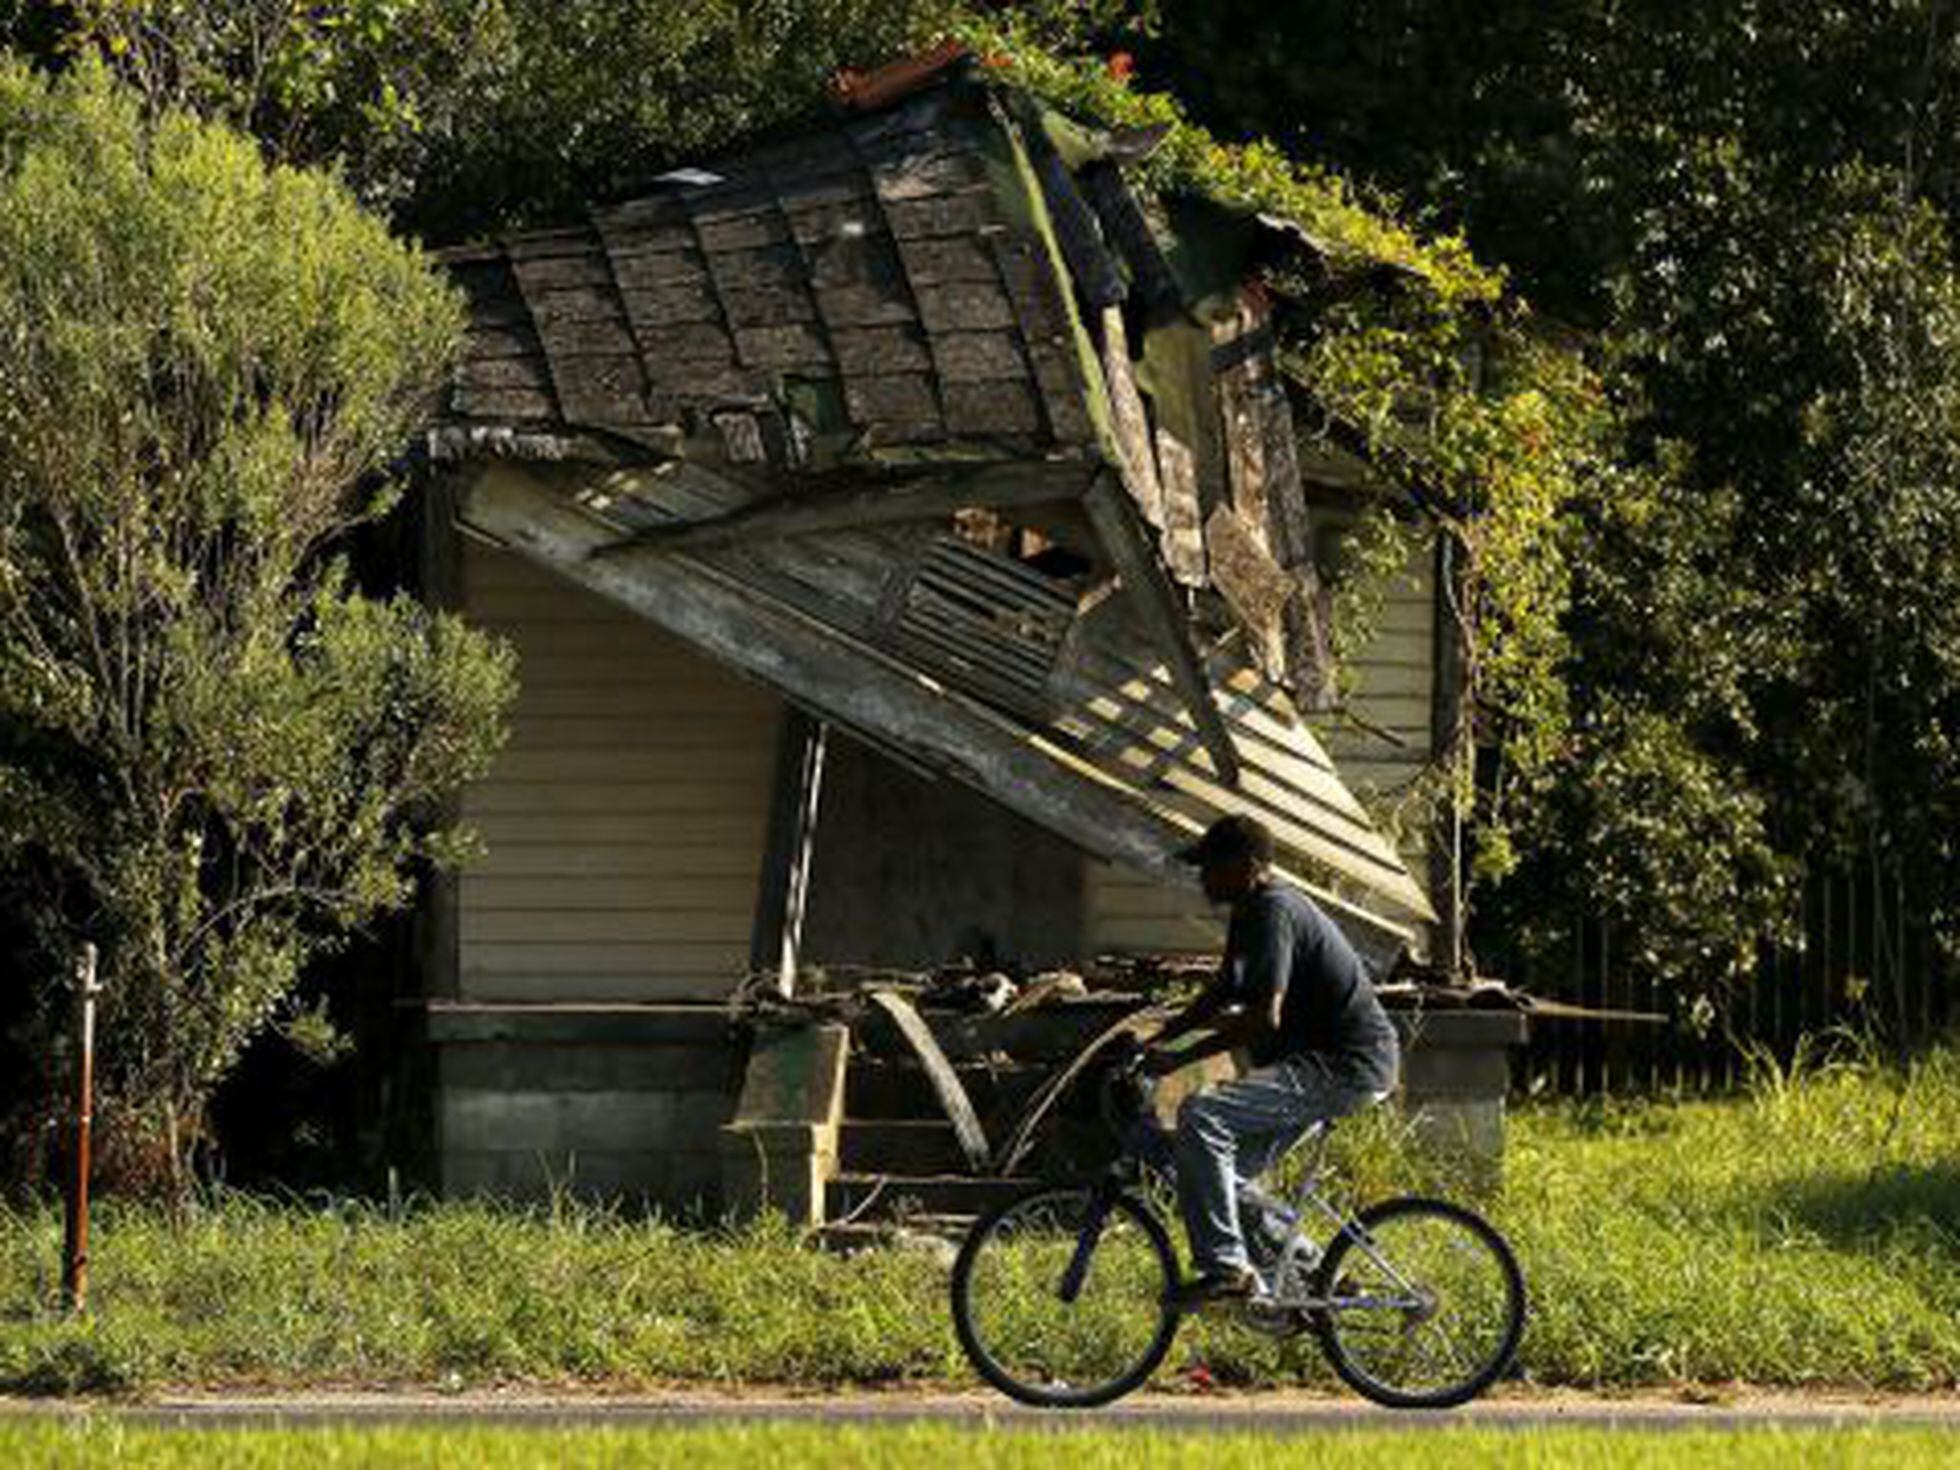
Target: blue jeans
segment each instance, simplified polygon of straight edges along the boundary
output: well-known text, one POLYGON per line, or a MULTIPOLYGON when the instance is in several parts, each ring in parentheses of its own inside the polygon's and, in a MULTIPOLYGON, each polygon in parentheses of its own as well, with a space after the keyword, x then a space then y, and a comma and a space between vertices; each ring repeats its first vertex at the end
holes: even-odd
POLYGON ((1250 1268, 1240 1223, 1240 1197, 1260 1174, 1271 1168, 1312 1126, 1358 1111, 1380 1099, 1393 1085, 1392 1069, 1385 1082, 1380 1065, 1332 1054, 1307 1051, 1258 1068, 1239 1079, 1205 1089, 1182 1103, 1172 1144, 1180 1203, 1197 1272, 1234 1272, 1250 1268))

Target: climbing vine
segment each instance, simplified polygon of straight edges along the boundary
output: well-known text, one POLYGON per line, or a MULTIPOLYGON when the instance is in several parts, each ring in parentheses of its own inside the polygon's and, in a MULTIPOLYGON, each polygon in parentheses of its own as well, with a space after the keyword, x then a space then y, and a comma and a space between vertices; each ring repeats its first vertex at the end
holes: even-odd
MULTIPOLYGON (((1457 237, 1427 240, 1361 200, 1340 176, 1294 161, 1268 143, 1224 144, 1186 118, 1173 97, 1137 90, 1103 64, 1047 53, 1010 28, 991 26, 967 36, 1005 76, 1073 115, 1107 126, 1167 128, 1165 140, 1145 166, 1144 181, 1160 190, 1191 192, 1295 221, 1321 249, 1321 269, 1311 281, 1278 279, 1283 364, 1305 405, 1302 433, 1333 433, 1407 486, 1424 512, 1455 547, 1456 584, 1445 589, 1459 630, 1469 712, 1422 787, 1474 822, 1476 879, 1500 881, 1515 865, 1512 829, 1516 813, 1567 751, 1571 727, 1565 617, 1572 599, 1572 513, 1605 485, 1617 420, 1594 372, 1578 353, 1548 341, 1498 273, 1479 264, 1457 237)), ((1365 591, 1341 611, 1366 608, 1365 591)))

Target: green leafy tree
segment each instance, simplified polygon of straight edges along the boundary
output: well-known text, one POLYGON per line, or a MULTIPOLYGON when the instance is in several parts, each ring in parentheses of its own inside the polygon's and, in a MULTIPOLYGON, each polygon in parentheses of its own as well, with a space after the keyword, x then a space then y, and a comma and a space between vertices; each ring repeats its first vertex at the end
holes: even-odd
MULTIPOLYGON (((122 1157, 175 1181, 212 1089, 250 1038, 274 1018, 309 957, 409 897, 417 864, 454 855, 439 823, 445 802, 489 761, 513 682, 508 655, 451 617, 357 592, 333 551, 349 529, 383 512, 394 494, 385 475, 430 405, 462 323, 453 293, 330 180, 264 164, 250 139, 170 110, 151 118, 92 63, 57 82, 0 58, 0 880, 37 923, 50 957, 89 937, 102 945, 105 977, 100 1082, 122 1157)), ((59 1011, 53 965, 38 971, 44 1020, 59 1011)))
MULTIPOLYGON (((1553 760, 1510 785, 1509 823, 1484 829, 1486 869, 1509 880, 1485 899, 1486 937, 1560 944, 1584 917, 1618 921, 1626 961, 1686 982, 1744 973, 1762 940, 1790 935, 1798 871, 1813 864, 1911 883, 1915 909, 1952 935, 1959 892, 1947 741, 1956 695, 1947 622, 1960 495, 1952 474, 1952 221, 1960 192, 1960 27, 1941 0, 1862 6, 1746 0, 1707 5, 1501 0, 1472 10, 1428 0, 1310 0, 1277 11, 1238 0, 1166 5, 1161 42, 1146 54, 1217 127, 1268 132, 1402 199, 1506 267, 1537 306, 1589 332, 1615 417, 1594 492, 1565 502, 1558 533, 1573 592, 1555 630, 1567 702, 1553 760)), ((1486 761, 1486 785, 1506 783, 1504 762, 1486 761)))

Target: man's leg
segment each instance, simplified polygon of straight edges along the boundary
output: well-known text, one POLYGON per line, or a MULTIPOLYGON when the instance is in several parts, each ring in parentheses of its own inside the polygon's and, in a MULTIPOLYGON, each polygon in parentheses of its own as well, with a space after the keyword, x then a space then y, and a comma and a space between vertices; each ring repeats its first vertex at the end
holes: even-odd
POLYGON ((1203 1275, 1235 1275, 1249 1269, 1238 1212, 1239 1184, 1267 1168, 1312 1124, 1350 1113, 1373 1099, 1370 1090, 1345 1076, 1335 1060, 1309 1053, 1257 1069, 1241 1079, 1210 1088, 1187 1100, 1180 1110, 1175 1141, 1179 1195, 1196 1270, 1203 1275))

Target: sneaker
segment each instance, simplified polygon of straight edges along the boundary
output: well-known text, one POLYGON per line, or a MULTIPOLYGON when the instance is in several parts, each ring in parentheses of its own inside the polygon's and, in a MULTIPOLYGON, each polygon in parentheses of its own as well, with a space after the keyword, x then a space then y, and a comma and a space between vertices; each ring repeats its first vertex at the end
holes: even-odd
POLYGON ((1245 1301, 1258 1290, 1259 1281, 1255 1272, 1247 1266, 1206 1272, 1179 1284, 1172 1292, 1171 1303, 1180 1310, 1188 1310, 1215 1303, 1245 1301))

